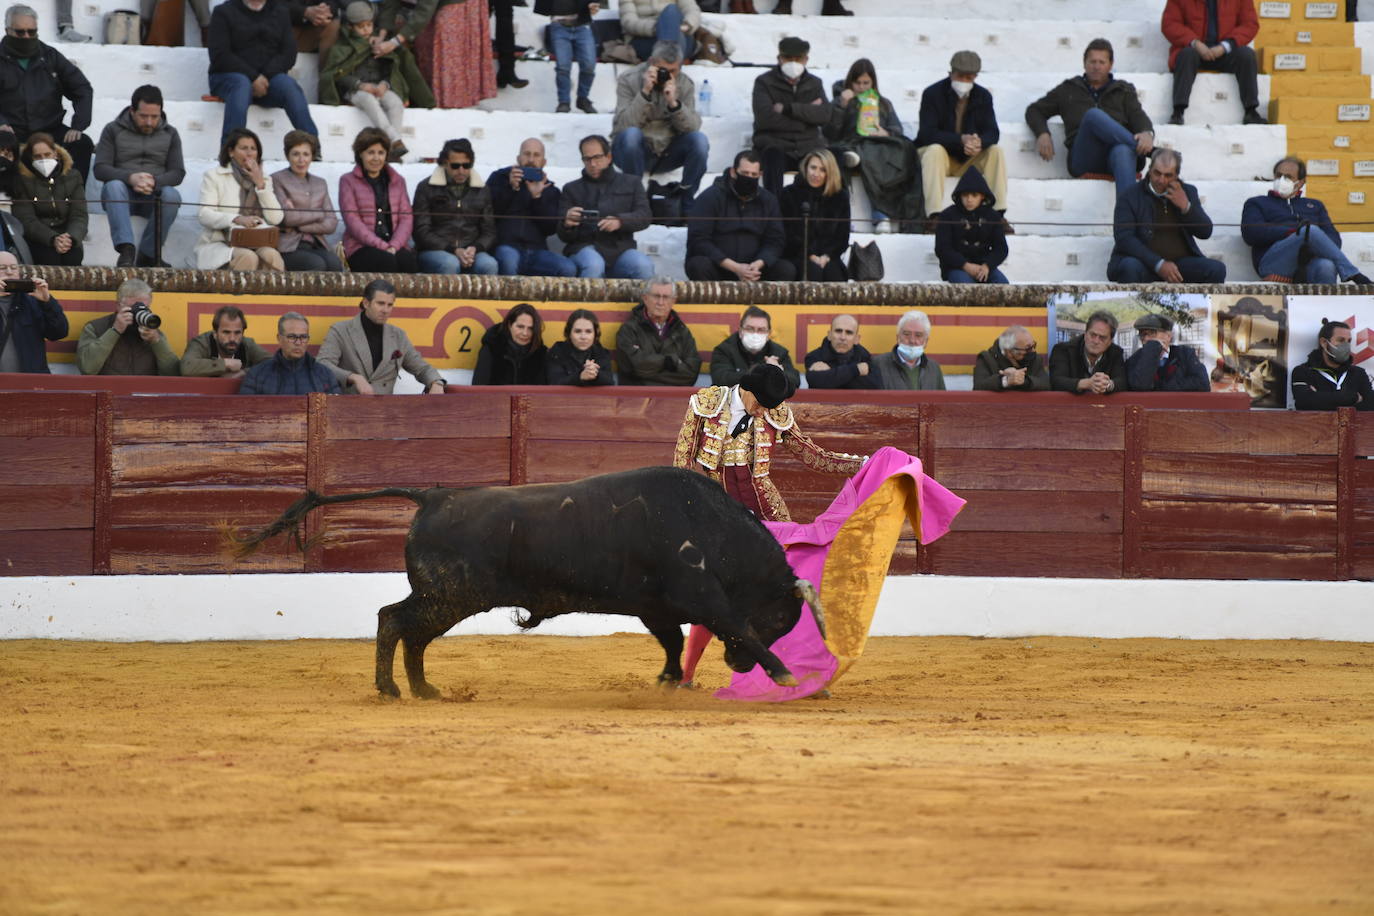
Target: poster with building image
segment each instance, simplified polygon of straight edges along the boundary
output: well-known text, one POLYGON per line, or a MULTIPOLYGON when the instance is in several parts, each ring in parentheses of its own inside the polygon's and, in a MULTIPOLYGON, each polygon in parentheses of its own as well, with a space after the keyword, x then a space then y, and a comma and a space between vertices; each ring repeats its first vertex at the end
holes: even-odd
POLYGON ((1198 353, 1209 371, 1212 391, 1245 392, 1251 396, 1251 406, 1258 408, 1283 408, 1287 402, 1289 356, 1288 351, 1288 314, 1283 296, 1213 295, 1210 299, 1210 329, 1205 348, 1198 353))
MULTIPOLYGON (((1302 365, 1314 357, 1320 359, 1317 342, 1323 319, 1344 322, 1351 327, 1352 363, 1374 376, 1374 296, 1286 296, 1289 329, 1287 348, 1287 358, 1290 368, 1302 365)), ((1292 408, 1291 386, 1286 386, 1285 403, 1292 408)))
POLYGON ((1118 326, 1114 342, 1122 348, 1127 359, 1141 346, 1133 325, 1135 320, 1147 314, 1162 314, 1174 323, 1174 343, 1193 347, 1200 359, 1204 358, 1206 344, 1210 334, 1209 295, 1149 290, 1129 291, 1099 291, 1055 294, 1049 300, 1049 320, 1052 346, 1082 334, 1089 317, 1099 311, 1110 313, 1116 318, 1118 326))

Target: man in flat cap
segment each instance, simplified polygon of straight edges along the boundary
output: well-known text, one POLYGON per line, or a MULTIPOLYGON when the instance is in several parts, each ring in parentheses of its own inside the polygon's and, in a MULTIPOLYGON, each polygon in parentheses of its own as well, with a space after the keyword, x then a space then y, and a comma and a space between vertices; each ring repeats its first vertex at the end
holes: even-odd
POLYGON ((1133 391, 1210 391, 1209 374, 1191 347, 1173 344, 1173 321, 1167 317, 1159 314, 1145 314, 1133 323, 1142 346, 1126 360, 1126 372, 1129 388, 1133 391))
POLYGON ((920 159, 925 206, 932 222, 947 205, 947 196, 944 191, 946 177, 963 175, 968 168, 976 167, 988 182, 996 202, 996 209, 1005 213, 1007 202, 1006 168, 1002 149, 997 145, 1000 135, 991 93, 975 81, 982 67, 979 55, 970 50, 960 50, 951 57, 949 76, 928 87, 923 91, 916 142, 920 159))
POLYGON ((797 37, 786 37, 779 42, 778 65, 766 71, 755 80, 752 99, 754 122, 753 147, 761 153, 762 185, 776 196, 781 194, 784 173, 798 168, 801 158, 810 152, 826 145, 821 129, 830 122, 832 109, 821 80, 805 68, 809 59, 809 43, 797 37))

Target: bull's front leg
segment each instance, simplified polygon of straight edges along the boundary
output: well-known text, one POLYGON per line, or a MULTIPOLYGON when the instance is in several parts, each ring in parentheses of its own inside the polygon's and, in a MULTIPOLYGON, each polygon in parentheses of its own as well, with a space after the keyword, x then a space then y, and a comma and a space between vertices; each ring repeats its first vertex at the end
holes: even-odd
POLYGON ((658 640, 665 651, 665 665, 658 678, 658 683, 667 686, 675 686, 681 682, 683 675, 681 664, 681 654, 683 646, 683 638, 681 624, 659 620, 650 620, 640 617, 641 621, 658 640))
POLYGON ((772 681, 781 686, 797 686, 798 682, 781 660, 766 647, 749 626, 742 631, 726 634, 720 634, 725 645, 724 657, 727 664, 732 670, 741 673, 749 672, 755 664, 760 665, 772 681))

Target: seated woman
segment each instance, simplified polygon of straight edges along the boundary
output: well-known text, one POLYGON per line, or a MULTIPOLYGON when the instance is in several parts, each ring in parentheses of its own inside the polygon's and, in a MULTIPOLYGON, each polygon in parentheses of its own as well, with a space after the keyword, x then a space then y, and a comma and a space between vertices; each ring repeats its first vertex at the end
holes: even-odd
POLYGON ((843 81, 835 82, 832 91, 834 99, 831 121, 824 129, 846 169, 859 169, 870 203, 874 233, 894 232, 892 220, 920 220, 924 218, 919 160, 914 143, 904 136, 901 122, 891 102, 879 93, 875 67, 868 58, 860 58, 853 63, 843 81), (865 93, 871 91, 876 97, 876 112, 865 93))
POLYGON ((1002 214, 994 210, 996 199, 978 168, 971 165, 960 179, 952 196, 954 203, 940 214, 935 236, 935 251, 940 263, 942 279, 952 283, 978 283, 1007 284, 1008 280, 998 268, 1007 259, 1008 251, 1002 214))
MULTIPOLYGON (((701 11, 696 0, 622 0, 617 6, 621 29, 641 60, 649 60, 654 44, 660 41, 674 41, 681 46, 685 61, 695 57, 696 43, 693 36, 701 26, 701 11)), ((584 111, 595 111, 589 107, 583 108, 579 98, 579 107, 584 111)))
POLYGON ((426 274, 454 274, 465 273, 495 275, 499 266, 490 252, 495 245, 496 229, 491 196, 480 174, 475 172, 475 154, 468 138, 445 141, 437 160, 437 166, 429 179, 418 186, 414 196, 414 233, 419 269, 426 274))
POLYGON ((390 142, 386 134, 378 128, 368 127, 359 132, 353 144, 356 167, 340 178, 340 205, 345 225, 343 245, 350 270, 365 272, 397 272, 414 273, 417 269, 416 253, 409 246, 413 228, 413 218, 410 201, 404 178, 388 164, 390 142))
POLYGON ((522 303, 510 309, 501 323, 492 327, 484 334, 472 380, 472 385, 546 385, 546 360, 547 350, 542 340, 543 322, 535 307, 527 303, 522 303))
POLYGON ((81 266, 83 258, 83 242, 87 234, 88 214, 85 198, 85 182, 74 168, 70 155, 48 133, 37 132, 30 135, 20 154, 12 213, 20 222, 35 265, 81 266))
POLYGON ((283 208, 279 247, 286 269, 293 271, 342 271, 342 264, 327 243, 327 237, 336 230, 338 221, 325 180, 309 173, 310 166, 320 158, 319 140, 304 130, 293 130, 286 135, 283 142, 285 155, 289 165, 271 176, 277 196, 283 208))
POLYGON ((564 340, 556 343, 547 351, 546 363, 548 384, 586 386, 615 385, 611 364, 611 354, 600 342, 600 324, 595 312, 585 309, 576 309, 569 316, 565 325, 564 340))
POLYGON ((275 247, 262 246, 254 248, 233 245, 232 234, 234 229, 256 229, 279 225, 283 215, 271 178, 263 173, 261 165, 261 144, 257 135, 246 128, 235 128, 226 136, 219 155, 219 165, 204 174, 201 185, 198 219, 204 229, 194 249, 196 267, 201 270, 228 269, 232 270, 285 269, 281 254, 275 247))
POLYGON ((783 256, 796 266, 798 278, 812 281, 847 282, 847 272, 841 258, 849 244, 850 230, 850 200, 837 164, 829 150, 821 149, 809 153, 800 161, 798 176, 784 190, 780 203, 786 240, 783 256))

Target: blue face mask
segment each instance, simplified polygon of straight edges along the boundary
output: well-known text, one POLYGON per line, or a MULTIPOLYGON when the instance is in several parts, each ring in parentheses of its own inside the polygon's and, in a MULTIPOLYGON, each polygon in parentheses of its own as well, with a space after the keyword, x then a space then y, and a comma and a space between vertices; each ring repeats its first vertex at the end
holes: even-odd
POLYGON ((898 344, 897 351, 904 361, 911 363, 916 361, 924 354, 924 347, 919 345, 910 345, 898 344))

